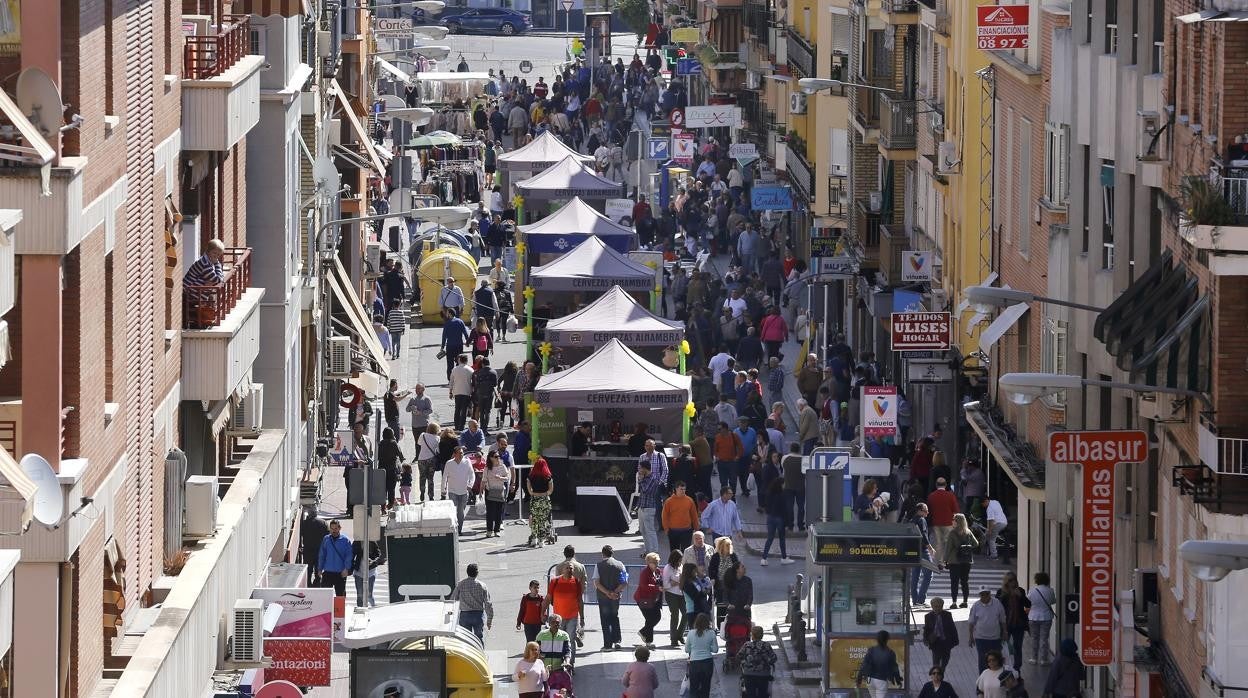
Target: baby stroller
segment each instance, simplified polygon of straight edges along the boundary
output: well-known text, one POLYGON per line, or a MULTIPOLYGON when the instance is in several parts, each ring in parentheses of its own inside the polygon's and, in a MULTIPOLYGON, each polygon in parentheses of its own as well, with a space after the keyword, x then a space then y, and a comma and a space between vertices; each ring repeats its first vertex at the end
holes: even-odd
POLYGON ((549 698, 574 698, 573 685, 571 673, 564 667, 560 667, 551 670, 546 686, 546 696, 549 698))
POLYGON ((483 490, 484 475, 486 468, 486 458, 479 452, 468 452, 466 457, 473 467, 474 473, 474 480, 472 485, 469 490, 469 494, 468 504, 475 504, 478 496, 482 494, 483 490))
POLYGON ((740 662, 737 656, 741 648, 750 638, 752 627, 750 619, 746 616, 731 612, 727 617, 723 626, 723 635, 725 642, 725 657, 723 666, 725 672, 736 671, 740 669, 740 662))

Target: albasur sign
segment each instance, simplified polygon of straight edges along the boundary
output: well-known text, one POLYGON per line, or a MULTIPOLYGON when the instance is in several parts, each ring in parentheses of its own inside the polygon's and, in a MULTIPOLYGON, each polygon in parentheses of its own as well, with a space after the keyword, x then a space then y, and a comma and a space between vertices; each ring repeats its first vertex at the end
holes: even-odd
POLYGON ((1082 471, 1082 517, 1080 533, 1081 553, 1080 578, 1080 609, 1078 625, 1078 643, 1083 663, 1090 666, 1105 666, 1114 662, 1113 618, 1115 593, 1114 554, 1114 505, 1115 471, 1118 464, 1144 462, 1148 457, 1148 438, 1144 431, 1072 431, 1051 433, 1049 441, 1049 461, 1055 465, 1078 464, 1082 471))

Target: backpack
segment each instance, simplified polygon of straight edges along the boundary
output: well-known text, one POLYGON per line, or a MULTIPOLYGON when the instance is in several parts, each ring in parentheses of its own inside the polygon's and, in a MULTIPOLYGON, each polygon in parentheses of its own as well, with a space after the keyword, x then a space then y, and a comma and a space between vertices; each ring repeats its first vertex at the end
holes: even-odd
POLYGON ((956 559, 959 564, 970 564, 973 560, 973 554, 976 547, 966 539, 968 538, 964 536, 959 538, 959 542, 956 553, 956 559))
POLYGON ((474 350, 477 352, 483 352, 487 350, 489 345, 489 340, 487 335, 483 334, 477 334, 474 343, 474 350))

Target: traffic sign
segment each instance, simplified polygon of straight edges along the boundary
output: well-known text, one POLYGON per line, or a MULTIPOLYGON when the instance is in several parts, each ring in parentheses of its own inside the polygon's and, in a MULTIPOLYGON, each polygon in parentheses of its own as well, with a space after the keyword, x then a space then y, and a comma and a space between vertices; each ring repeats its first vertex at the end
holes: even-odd
POLYGON ((1009 50, 1029 47, 1029 6, 1025 4, 1021 5, 993 5, 977 6, 977 45, 980 50, 1009 50))
POLYGON ((684 111, 678 107, 671 110, 669 117, 669 123, 672 128, 680 129, 684 127, 684 111))
POLYGON ((647 142, 648 146, 646 159, 663 161, 669 159, 670 155, 670 140, 666 138, 658 138, 650 137, 647 142))
POLYGON ((700 61, 696 58, 678 58, 676 66, 676 75, 680 76, 701 75, 703 71, 700 61))
POLYGON ((950 312, 912 312, 891 314, 892 351, 919 350, 935 350, 944 351, 950 348, 952 337, 952 321, 950 312))
POLYGON ((562 8, 565 12, 570 12, 573 8, 575 3, 574 0, 561 0, 561 4, 562 8))
POLYGON ((811 450, 809 470, 848 470, 852 449, 837 447, 821 447, 811 450))

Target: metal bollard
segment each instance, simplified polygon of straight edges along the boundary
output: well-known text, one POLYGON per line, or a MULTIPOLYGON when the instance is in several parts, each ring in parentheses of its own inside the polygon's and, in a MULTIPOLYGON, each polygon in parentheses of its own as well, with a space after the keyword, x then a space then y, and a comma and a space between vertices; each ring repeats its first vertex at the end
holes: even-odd
POLYGON ((791 640, 797 655, 797 661, 803 662, 807 661, 806 640, 806 624, 802 610, 802 603, 804 596, 804 574, 798 574, 794 585, 790 586, 788 592, 788 613, 786 620, 790 625, 791 640))

